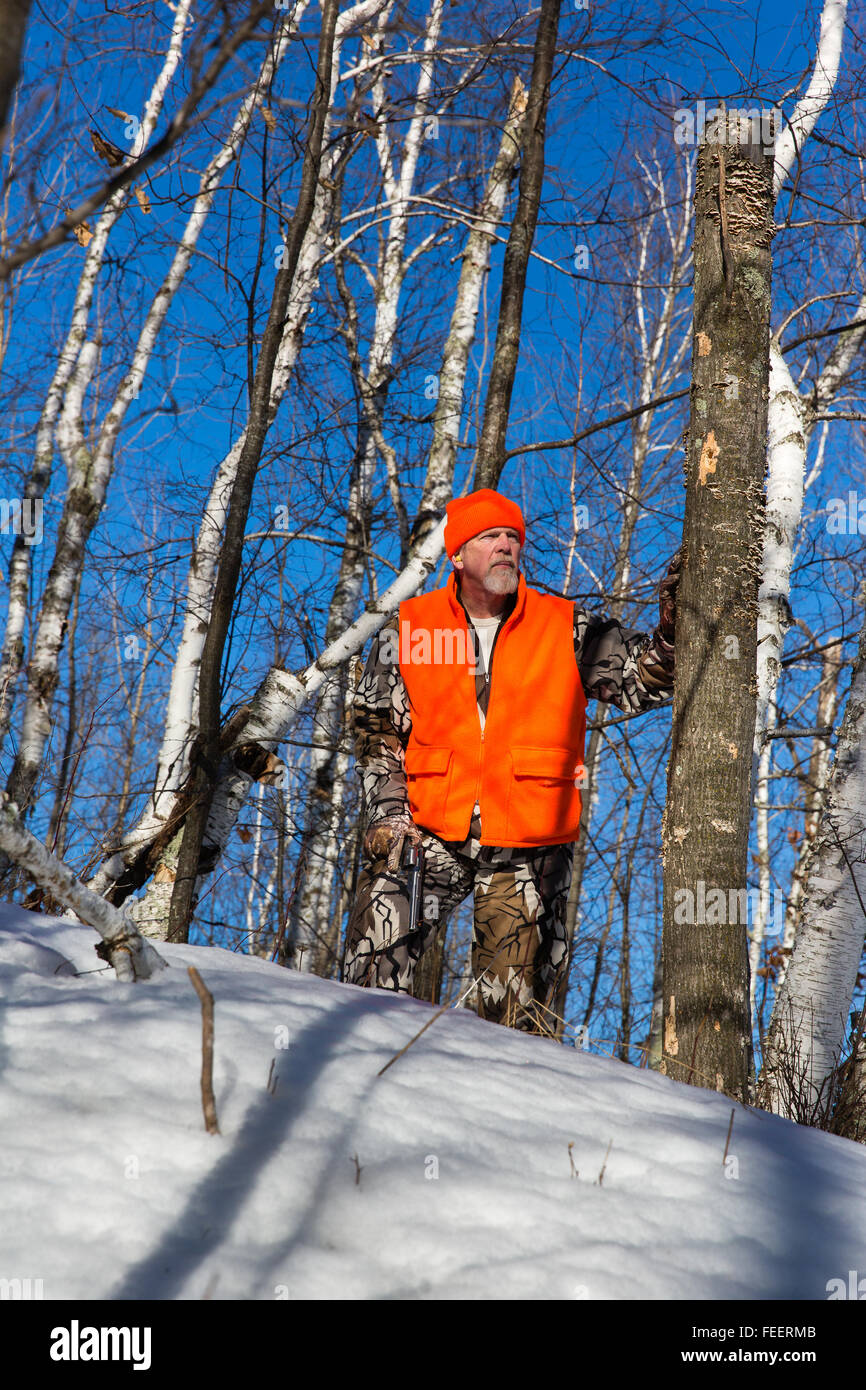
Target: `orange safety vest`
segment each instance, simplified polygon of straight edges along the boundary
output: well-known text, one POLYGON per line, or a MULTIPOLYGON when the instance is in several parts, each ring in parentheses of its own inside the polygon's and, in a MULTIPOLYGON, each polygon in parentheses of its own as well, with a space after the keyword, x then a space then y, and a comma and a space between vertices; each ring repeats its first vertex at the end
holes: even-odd
POLYGON ((474 804, 480 803, 483 845, 530 847, 573 842, 577 837, 581 812, 586 700, 573 649, 574 602, 529 590, 521 574, 515 607, 497 632, 490 668, 490 686, 485 728, 481 729, 476 694, 473 644, 453 573, 445 587, 399 605, 399 664, 411 709, 412 729, 405 755, 409 805, 415 822, 447 841, 463 841, 468 835, 474 804))

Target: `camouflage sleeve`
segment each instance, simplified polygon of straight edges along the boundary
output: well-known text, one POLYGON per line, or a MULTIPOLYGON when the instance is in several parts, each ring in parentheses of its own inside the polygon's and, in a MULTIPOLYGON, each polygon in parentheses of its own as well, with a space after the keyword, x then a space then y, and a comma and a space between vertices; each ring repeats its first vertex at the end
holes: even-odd
POLYGON ((575 605, 574 640, 575 654, 586 696, 611 704, 629 714, 658 707, 669 701, 673 692, 675 662, 674 645, 663 638, 658 627, 650 634, 624 628, 617 620, 591 613, 575 605))
POLYGON ((385 624, 373 642, 364 671, 356 689, 352 710, 355 759, 362 785, 368 823, 372 824, 387 816, 403 815, 410 819, 404 753, 411 730, 411 718, 407 696, 397 657, 397 619, 385 624))

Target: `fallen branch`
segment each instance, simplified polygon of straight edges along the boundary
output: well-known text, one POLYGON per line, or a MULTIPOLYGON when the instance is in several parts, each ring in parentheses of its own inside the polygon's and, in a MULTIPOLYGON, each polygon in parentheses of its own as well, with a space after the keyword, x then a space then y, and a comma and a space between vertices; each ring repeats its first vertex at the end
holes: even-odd
POLYGON ((147 980, 166 964, 151 945, 141 935, 126 909, 119 910, 83 885, 71 869, 34 837, 20 820, 16 804, 4 792, 0 796, 0 848, 39 884, 102 936, 102 942, 95 948, 100 957, 111 964, 121 981, 147 980))
POLYGON ((219 1134, 213 1086, 214 1003, 213 997, 195 967, 190 966, 187 971, 201 1002, 202 1014, 202 1060, 201 1083, 202 1103, 207 1133, 219 1134))

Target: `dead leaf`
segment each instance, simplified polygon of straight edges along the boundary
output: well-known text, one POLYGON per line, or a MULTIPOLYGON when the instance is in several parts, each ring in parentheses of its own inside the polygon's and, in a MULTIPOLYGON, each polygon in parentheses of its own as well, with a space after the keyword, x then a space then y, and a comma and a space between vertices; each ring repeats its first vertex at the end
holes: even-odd
POLYGON ((698 353, 699 357, 704 357, 710 354, 711 348, 711 340, 707 334, 702 331, 697 334, 698 353))
POLYGON ((134 118, 128 113, 119 109, 105 107, 105 109, 111 114, 125 121, 129 121, 134 118))
POLYGON ((253 832, 249 829, 245 827, 239 827, 237 832, 240 839, 244 844, 248 843, 253 837, 253 832))
POLYGON ((164 863, 160 863, 154 875, 154 883, 174 883, 176 876, 175 872, 164 863))
POLYGON ((257 780, 265 785, 280 785, 285 771, 283 761, 274 753, 270 751, 263 771, 259 773, 257 780))
POLYGON ((87 247, 93 238, 93 234, 86 223, 82 223, 76 224, 73 228, 74 235, 81 246, 87 247))
POLYGON ((112 167, 116 167, 123 163, 125 156, 124 152, 111 142, 104 139, 96 129, 91 128, 90 133, 92 144, 97 155, 112 167))
POLYGON ((277 127, 277 120, 272 110, 267 107, 262 107, 261 112, 264 120, 269 130, 273 133, 277 127))
POLYGON ((143 213, 149 214, 151 210, 151 206, 146 191, 136 186, 134 190, 136 198, 143 213))

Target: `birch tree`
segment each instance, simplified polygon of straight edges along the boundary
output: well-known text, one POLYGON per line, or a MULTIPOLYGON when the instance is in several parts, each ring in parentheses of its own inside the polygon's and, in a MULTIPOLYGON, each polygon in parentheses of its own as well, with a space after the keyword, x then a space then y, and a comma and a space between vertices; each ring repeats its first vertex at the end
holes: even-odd
MULTIPOLYGON (((48 389, 37 426, 33 460, 24 488, 23 504, 40 509, 51 482, 55 444, 54 437, 65 394, 84 348, 94 295, 112 229, 130 202, 126 186, 116 190, 101 213, 88 246, 71 313, 70 325, 48 389)), ((23 534, 16 535, 10 560, 8 609, 0 662, 0 748, 8 733, 23 656, 32 555, 32 549, 23 534)), ((177 7, 165 59, 151 91, 140 121, 136 117, 133 147, 124 162, 126 168, 139 159, 153 133, 171 83, 177 71, 189 17, 191 0, 181 0, 177 7)), ((57 656, 47 641, 37 667, 43 685, 51 680, 52 662, 57 656)), ((28 762, 38 759, 43 740, 34 743, 28 762)), ((28 794, 20 768, 18 794, 28 794)), ((58 610, 62 624, 64 606, 61 598, 58 610)))
POLYGON ((832 1103, 833 1073, 839 1064, 847 1032, 847 1022, 866 931, 866 622, 864 618, 827 796, 817 833, 794 951, 774 1009, 761 1081, 762 1097, 770 1110, 804 1120, 822 1111, 829 1114, 832 1103))

